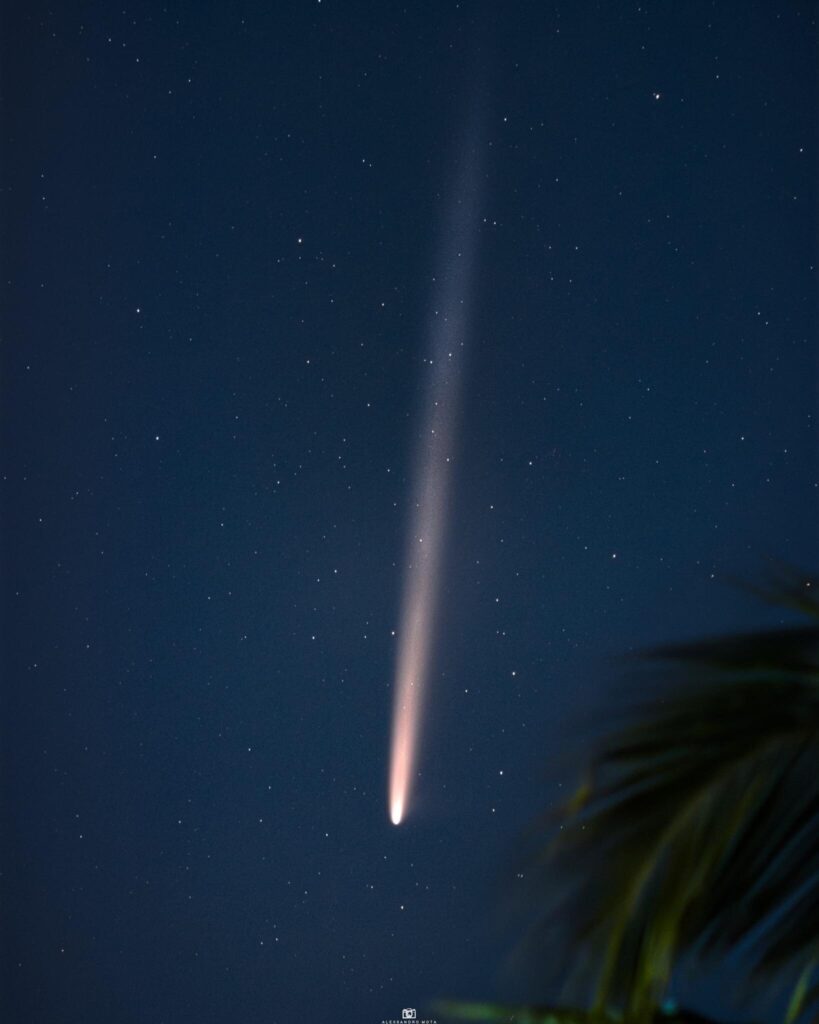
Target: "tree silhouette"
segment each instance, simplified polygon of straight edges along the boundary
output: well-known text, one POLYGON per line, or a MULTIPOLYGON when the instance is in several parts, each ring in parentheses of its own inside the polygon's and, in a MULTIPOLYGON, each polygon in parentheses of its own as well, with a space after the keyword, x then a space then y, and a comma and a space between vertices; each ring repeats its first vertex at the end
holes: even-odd
POLYGON ((641 657, 666 680, 624 725, 603 739, 588 763, 587 775, 554 824, 554 815, 541 833, 541 852, 549 880, 539 899, 546 920, 561 919, 568 935, 566 955, 581 964, 590 1005, 584 1010, 446 1004, 445 1011, 470 1019, 592 1024, 704 1021, 691 1012, 661 1008, 678 963, 712 966, 741 946, 749 981, 798 976, 786 1014, 787 1024, 806 1019, 819 1000, 819 987, 811 983, 819 949, 819 581, 783 569, 756 593, 798 611, 807 620, 798 627, 728 636, 651 651, 641 657))

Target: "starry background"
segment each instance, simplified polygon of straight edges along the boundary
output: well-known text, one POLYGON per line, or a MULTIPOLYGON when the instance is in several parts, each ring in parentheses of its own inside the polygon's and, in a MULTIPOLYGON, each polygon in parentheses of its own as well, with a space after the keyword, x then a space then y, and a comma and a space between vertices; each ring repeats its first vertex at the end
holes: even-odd
POLYGON ((755 575, 768 556, 816 568, 816 5, 802 2, 458 3, 39 3, 6 3, 2 28, 2 619, 2 992, 7 1022, 379 1021, 439 995, 508 998, 543 995, 501 969, 513 936, 498 930, 493 909, 519 832, 571 779, 560 766, 574 723, 612 699, 613 656, 658 641, 779 621, 724 580, 755 575), (440 626, 416 814, 398 830, 386 818, 386 778, 392 679, 433 270, 447 204, 453 145, 476 90, 484 95, 485 197, 440 626))

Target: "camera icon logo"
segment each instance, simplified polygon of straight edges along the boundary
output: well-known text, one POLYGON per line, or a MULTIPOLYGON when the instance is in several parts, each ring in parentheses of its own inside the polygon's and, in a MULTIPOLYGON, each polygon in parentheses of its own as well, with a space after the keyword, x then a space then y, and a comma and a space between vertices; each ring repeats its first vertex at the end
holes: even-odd
POLYGON ((406 1008, 402 1010, 402 1020, 417 1020, 417 1015, 416 1010, 412 1008, 406 1008))

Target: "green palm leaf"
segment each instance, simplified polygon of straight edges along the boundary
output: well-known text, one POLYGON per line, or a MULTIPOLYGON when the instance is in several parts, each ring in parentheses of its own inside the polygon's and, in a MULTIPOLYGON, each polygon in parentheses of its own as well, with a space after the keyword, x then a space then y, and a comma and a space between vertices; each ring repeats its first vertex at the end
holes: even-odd
MULTIPOLYGON (((666 989, 673 967, 681 955, 707 956, 744 944, 760 974, 811 962, 819 945, 819 626, 731 637, 652 652, 651 659, 673 665, 682 676, 666 696, 657 698, 603 744, 587 784, 550 851, 552 883, 568 894, 561 903, 576 948, 585 948, 598 966, 596 1012, 615 1004, 636 1020, 649 1022, 666 989)), ((819 604, 803 582, 787 591, 788 604, 819 616, 819 604)))

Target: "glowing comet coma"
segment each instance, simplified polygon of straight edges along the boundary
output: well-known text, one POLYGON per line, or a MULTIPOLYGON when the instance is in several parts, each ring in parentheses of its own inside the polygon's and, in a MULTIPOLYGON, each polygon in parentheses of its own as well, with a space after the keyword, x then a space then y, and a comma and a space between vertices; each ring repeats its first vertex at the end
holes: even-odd
POLYGON ((426 402, 415 466, 415 495, 412 509, 396 668, 388 796, 390 820, 397 825, 406 817, 417 772, 416 763, 439 597, 439 587, 461 370, 477 240, 480 176, 477 156, 478 140, 473 130, 464 145, 454 187, 452 207, 444 235, 440 267, 434 279, 433 310, 429 329, 430 343, 426 402))

